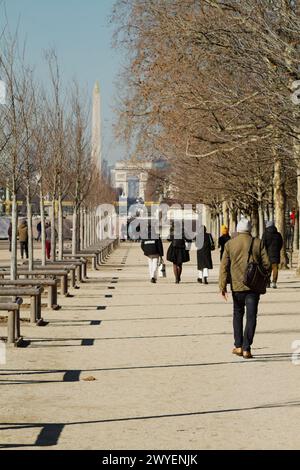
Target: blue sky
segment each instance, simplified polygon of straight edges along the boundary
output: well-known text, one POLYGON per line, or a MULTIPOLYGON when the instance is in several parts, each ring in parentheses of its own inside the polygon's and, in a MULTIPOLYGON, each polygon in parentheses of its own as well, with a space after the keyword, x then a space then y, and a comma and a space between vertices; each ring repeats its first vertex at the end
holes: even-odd
MULTIPOLYGON (((65 81, 71 80, 75 77, 83 88, 92 92, 95 81, 99 79, 102 96, 103 144, 103 155, 111 163, 125 155, 122 147, 114 143, 112 124, 114 117, 113 111, 115 88, 114 84, 123 59, 119 52, 111 47, 112 28, 107 21, 115 0, 5 0, 9 26, 10 30, 14 31, 19 21, 19 35, 21 40, 26 39, 26 45, 28 61, 36 66, 36 74, 43 82, 47 80, 47 67, 43 58, 43 51, 52 47, 56 48, 60 62, 63 77, 65 81)), ((1 7, 1 24, 3 21, 3 8, 1 7)))

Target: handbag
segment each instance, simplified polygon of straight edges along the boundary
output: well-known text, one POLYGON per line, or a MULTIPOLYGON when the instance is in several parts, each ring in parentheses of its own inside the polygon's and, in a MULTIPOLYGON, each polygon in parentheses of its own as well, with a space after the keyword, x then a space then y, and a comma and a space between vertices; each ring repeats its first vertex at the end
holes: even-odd
POLYGON ((266 294, 267 287, 269 280, 269 274, 260 264, 253 261, 250 262, 250 259, 253 254, 252 252, 253 248, 254 238, 252 238, 250 248, 248 254, 247 266, 245 271, 243 283, 252 291, 259 294, 266 294))
POLYGON ((209 234, 210 240, 210 247, 211 251, 214 251, 215 249, 215 244, 211 234, 209 234))
POLYGON ((164 262, 162 260, 159 266, 159 277, 162 278, 166 278, 166 266, 164 262))

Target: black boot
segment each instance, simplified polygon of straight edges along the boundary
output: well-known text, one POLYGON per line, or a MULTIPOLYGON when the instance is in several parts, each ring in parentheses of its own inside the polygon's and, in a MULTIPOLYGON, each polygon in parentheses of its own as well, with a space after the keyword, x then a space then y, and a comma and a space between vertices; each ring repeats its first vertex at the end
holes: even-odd
POLYGON ((202 279, 200 278, 198 278, 197 281, 198 283, 202 283, 202 279))
POLYGON ((204 284, 208 284, 208 281, 207 277, 204 277, 204 284))

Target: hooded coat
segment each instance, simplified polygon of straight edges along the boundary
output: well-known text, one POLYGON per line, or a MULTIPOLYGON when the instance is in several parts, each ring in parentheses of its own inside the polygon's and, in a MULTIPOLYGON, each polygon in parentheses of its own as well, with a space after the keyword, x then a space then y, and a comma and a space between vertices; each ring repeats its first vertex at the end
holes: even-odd
POLYGON ((19 241, 22 242, 27 242, 28 240, 28 230, 27 223, 24 222, 19 225, 18 231, 19 241))
POLYGON ((203 246, 199 249, 197 251, 197 264, 198 270, 202 270, 206 268, 209 269, 213 269, 213 266, 211 253, 214 242, 211 234, 206 232, 205 228, 204 235, 203 246))
POLYGON ((262 240, 264 247, 265 247, 271 264, 279 264, 280 262, 280 254, 283 244, 283 240, 281 234, 280 234, 275 226, 267 227, 263 235, 262 240))

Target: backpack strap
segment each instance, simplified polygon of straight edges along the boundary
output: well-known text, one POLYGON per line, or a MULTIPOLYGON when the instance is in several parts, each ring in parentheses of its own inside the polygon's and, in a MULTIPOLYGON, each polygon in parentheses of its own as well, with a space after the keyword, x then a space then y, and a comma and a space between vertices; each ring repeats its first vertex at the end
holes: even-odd
POLYGON ((248 253, 248 258, 247 262, 248 264, 253 253, 253 249, 254 239, 255 238, 251 237, 251 242, 250 247, 248 253))

